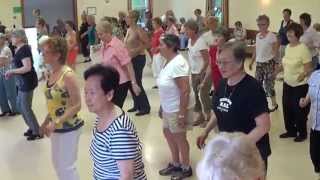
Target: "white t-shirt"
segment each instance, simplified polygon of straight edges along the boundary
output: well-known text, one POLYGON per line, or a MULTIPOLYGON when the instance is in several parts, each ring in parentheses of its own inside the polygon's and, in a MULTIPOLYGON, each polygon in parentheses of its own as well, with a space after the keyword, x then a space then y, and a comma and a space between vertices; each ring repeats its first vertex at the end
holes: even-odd
POLYGON ((213 34, 211 30, 208 31, 202 34, 201 38, 205 41, 207 46, 209 47, 215 45, 216 45, 216 35, 213 34))
POLYGON ((209 51, 208 50, 209 48, 206 43, 202 37, 199 37, 195 43, 193 44, 195 45, 191 45, 191 39, 189 39, 188 46, 188 56, 191 69, 191 73, 194 74, 200 74, 201 70, 203 69, 204 61, 200 51, 205 50, 209 51))
MULTIPOLYGON (((175 81, 175 78, 188 76, 190 78, 191 74, 189 65, 187 61, 182 55, 178 54, 175 58, 168 62, 168 64, 164 66, 159 75, 157 80, 157 84, 159 88, 160 103, 163 111, 169 113, 177 112, 179 111, 180 103, 180 92, 177 85, 175 81)), ((189 100, 189 108, 193 107, 194 103, 194 99, 192 91, 190 91, 189 100)))
POLYGON ((261 36, 259 32, 256 36, 256 62, 264 63, 269 61, 270 60, 274 58, 274 55, 272 51, 273 45, 276 41, 277 43, 277 38, 275 34, 271 32, 270 32, 263 38, 259 37, 261 36))

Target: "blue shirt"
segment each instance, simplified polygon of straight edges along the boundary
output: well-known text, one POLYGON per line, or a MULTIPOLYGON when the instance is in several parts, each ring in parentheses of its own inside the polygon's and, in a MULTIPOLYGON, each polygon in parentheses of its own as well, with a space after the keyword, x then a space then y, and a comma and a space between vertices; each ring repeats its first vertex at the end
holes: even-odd
POLYGON ((316 70, 318 71, 313 72, 308 82, 309 86, 309 90, 308 93, 310 97, 311 103, 310 115, 310 119, 312 122, 312 126, 310 127, 314 130, 320 131, 320 70, 316 70))
POLYGON ((116 180, 120 178, 120 171, 117 164, 117 161, 126 160, 134 160, 134 180, 147 180, 146 175, 144 169, 144 165, 142 159, 142 148, 134 125, 127 115, 124 113, 115 119, 105 131, 100 132, 95 128, 93 132, 93 138, 91 143, 90 152, 94 163, 93 170, 93 178, 96 180, 116 180))

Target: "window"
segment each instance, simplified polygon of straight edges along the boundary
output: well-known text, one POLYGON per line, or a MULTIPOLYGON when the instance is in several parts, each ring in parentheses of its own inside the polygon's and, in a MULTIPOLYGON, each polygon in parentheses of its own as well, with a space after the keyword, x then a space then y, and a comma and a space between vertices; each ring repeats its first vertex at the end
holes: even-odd
POLYGON ((207 0, 207 14, 210 15, 217 17, 219 19, 220 23, 226 26, 228 26, 228 0, 207 0))
POLYGON ((150 10, 152 13, 152 0, 128 0, 128 9, 131 10, 135 10, 139 11, 140 15, 140 20, 139 18, 138 24, 142 25, 143 26, 145 25, 145 21, 144 23, 145 18, 145 14, 146 10, 150 10))

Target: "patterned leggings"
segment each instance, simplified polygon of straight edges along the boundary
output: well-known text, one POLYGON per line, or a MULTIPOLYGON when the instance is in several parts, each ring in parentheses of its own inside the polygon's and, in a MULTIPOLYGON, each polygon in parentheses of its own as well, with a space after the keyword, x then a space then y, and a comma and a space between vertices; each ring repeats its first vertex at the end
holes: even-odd
POLYGON ((268 97, 274 97, 275 95, 275 89, 274 91, 275 80, 274 74, 276 63, 273 59, 267 62, 263 63, 257 62, 256 69, 255 77, 263 86, 266 93, 268 97))

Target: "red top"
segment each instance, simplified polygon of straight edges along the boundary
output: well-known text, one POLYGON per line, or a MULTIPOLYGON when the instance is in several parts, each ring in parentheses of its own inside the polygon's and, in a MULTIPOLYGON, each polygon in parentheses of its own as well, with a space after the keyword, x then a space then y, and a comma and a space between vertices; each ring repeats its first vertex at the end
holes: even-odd
POLYGON ((217 46, 212 46, 211 48, 210 46, 209 52, 211 64, 211 73, 213 85, 215 90, 217 90, 219 86, 220 82, 221 78, 222 80, 222 76, 221 74, 218 66, 216 62, 218 53, 218 49, 217 46))
POLYGON ((154 31, 152 36, 151 43, 151 51, 152 55, 158 54, 159 52, 159 48, 158 48, 160 45, 160 39, 161 35, 165 32, 164 31, 162 28, 158 28, 160 29, 154 31))

